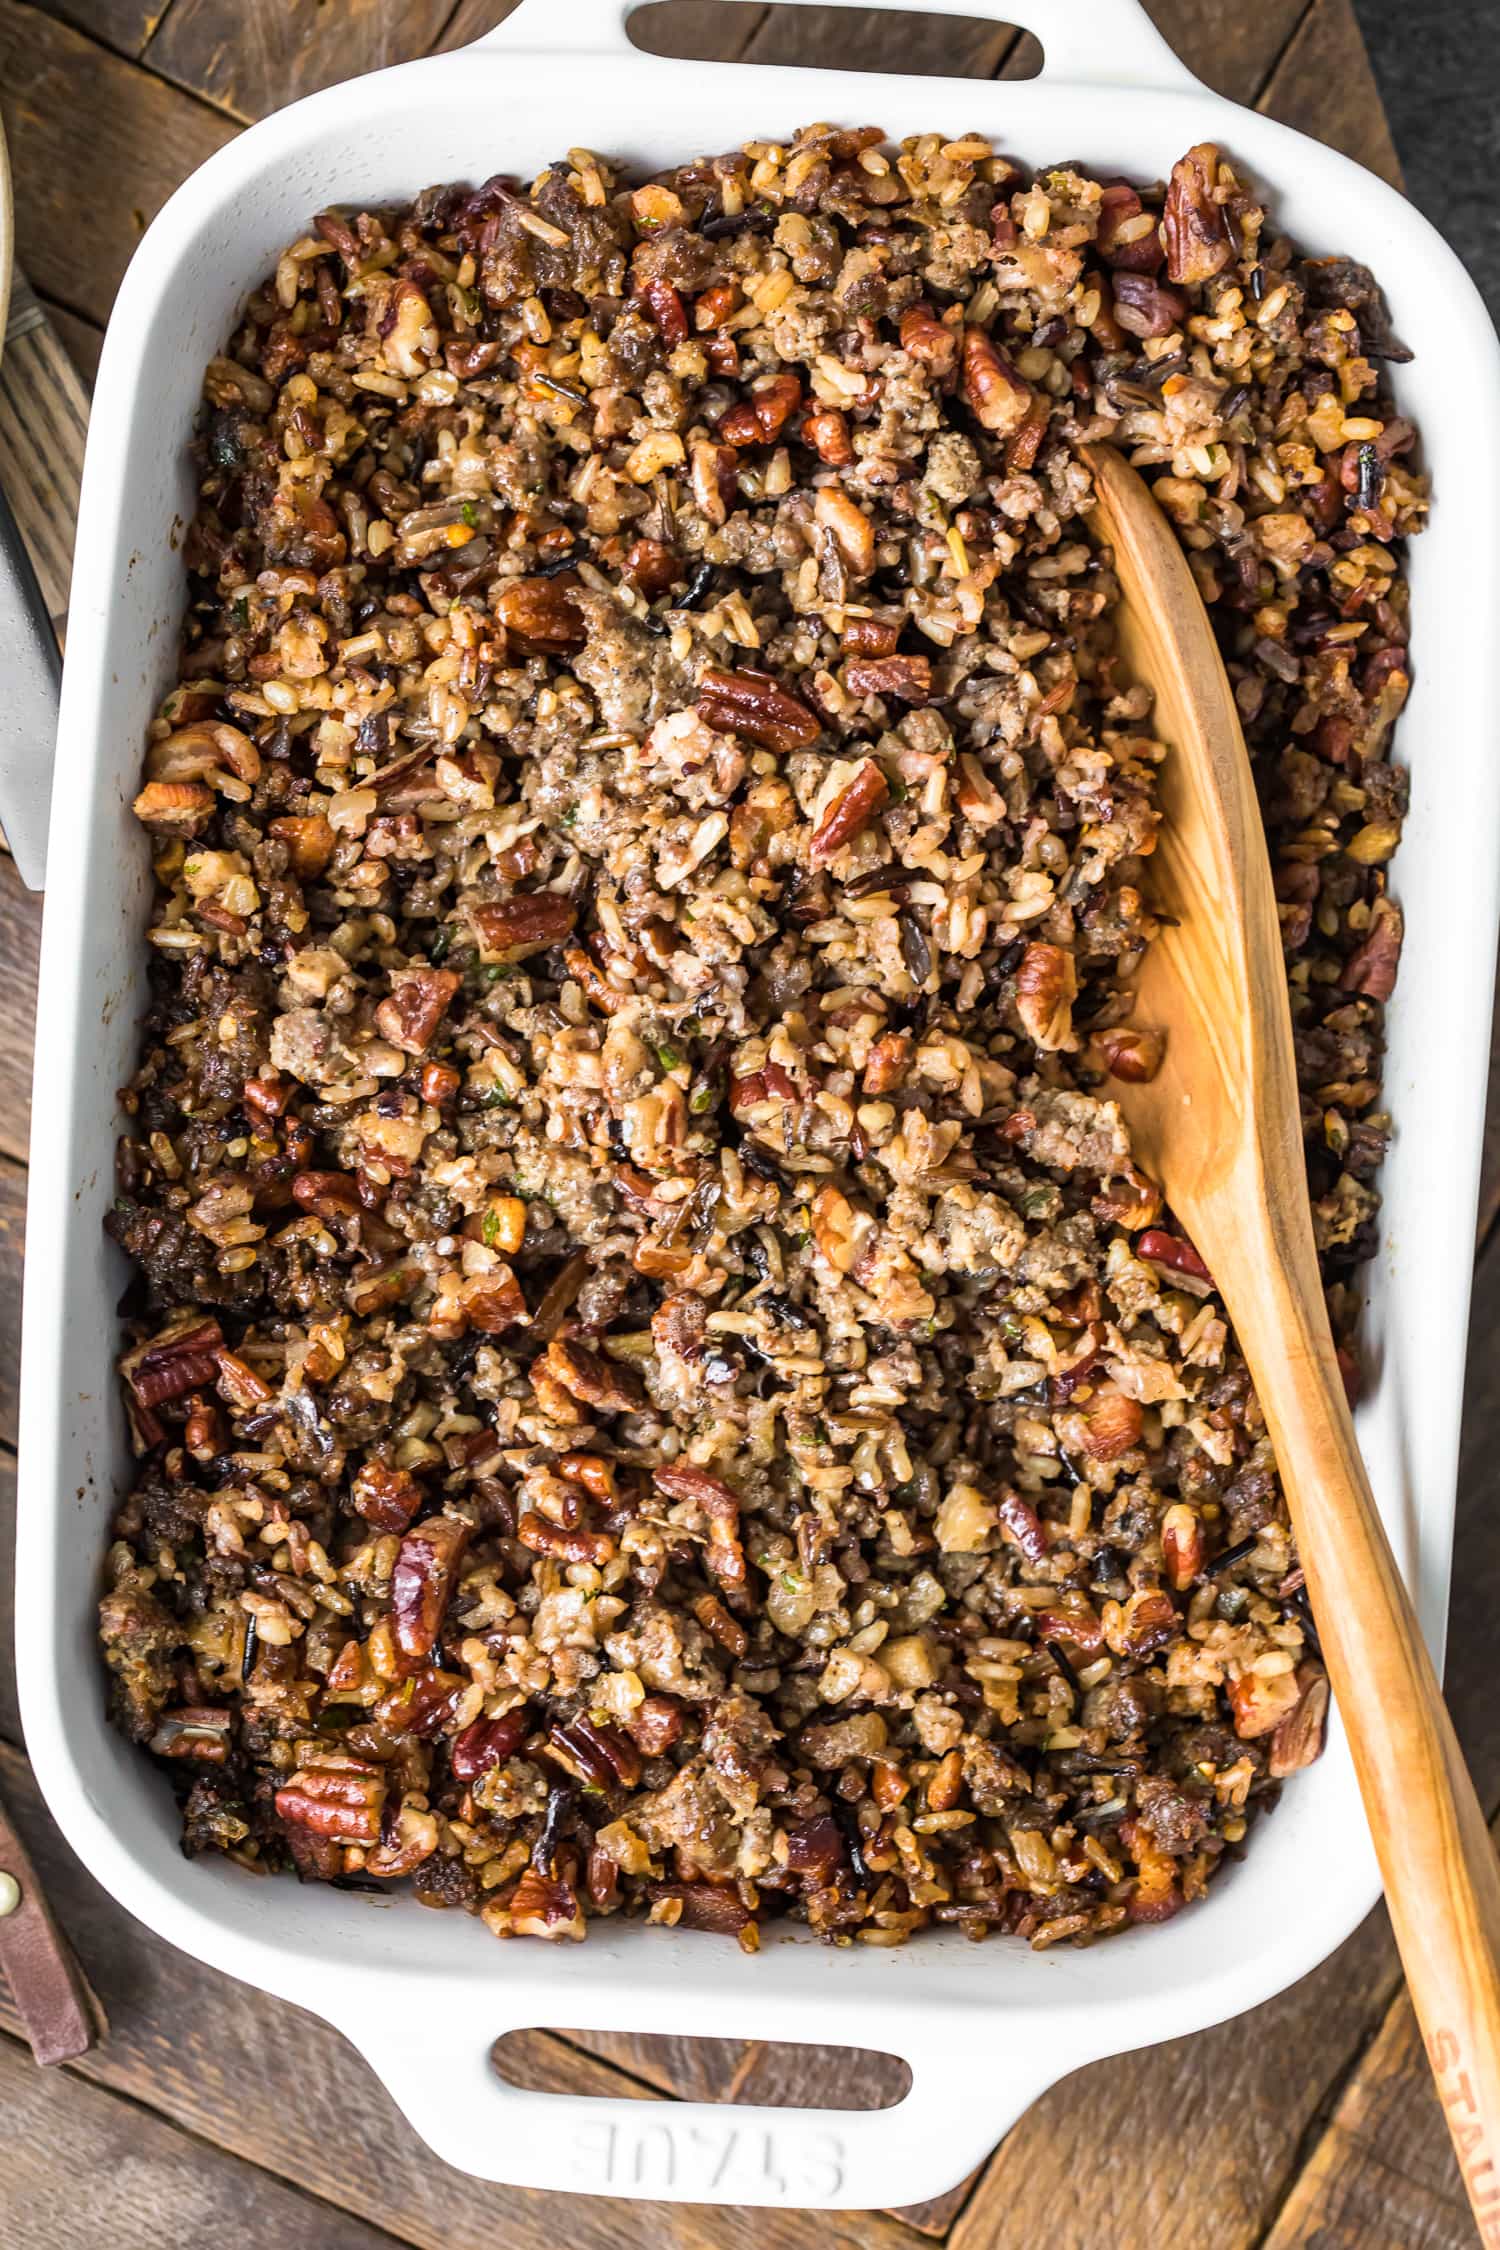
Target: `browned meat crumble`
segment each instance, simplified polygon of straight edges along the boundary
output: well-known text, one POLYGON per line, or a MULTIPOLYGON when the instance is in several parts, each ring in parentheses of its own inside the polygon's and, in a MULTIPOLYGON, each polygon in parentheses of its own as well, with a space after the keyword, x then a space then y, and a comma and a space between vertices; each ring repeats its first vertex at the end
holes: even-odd
POLYGON ((756 1941, 767 1919, 888 1945, 931 1923, 1055 1942, 1167 1917, 1198 1895, 1281 1779, 1318 1755, 1327 1696, 1263 1421, 1209 1276, 1129 1152, 1109 1080, 1151 1074, 1160 1041, 1130 1018, 1130 972, 1148 941, 1156 763, 1147 698, 1116 669, 1109 558, 1090 543, 1080 440, 1113 438, 1151 477, 1214 616, 1258 768, 1284 924, 1318 1238, 1346 1354, 1358 1266, 1373 1247, 1383 1018, 1402 933, 1385 881, 1405 802, 1388 735, 1408 687, 1402 547, 1426 502, 1376 361, 1400 356, 1363 268, 1299 255, 1213 146, 1190 150, 1163 189, 1016 166, 986 144, 817 127, 633 185, 579 150, 537 180, 429 190, 407 209, 327 211, 287 250, 207 376, 181 676, 153 729, 138 810, 156 850, 153 993, 110 1229, 137 1266, 123 1370, 140 1471, 119 1515, 100 1627, 120 1720, 179 1786, 186 1848, 477 1911, 495 1933, 582 1938, 589 1916, 625 1912, 756 1941))

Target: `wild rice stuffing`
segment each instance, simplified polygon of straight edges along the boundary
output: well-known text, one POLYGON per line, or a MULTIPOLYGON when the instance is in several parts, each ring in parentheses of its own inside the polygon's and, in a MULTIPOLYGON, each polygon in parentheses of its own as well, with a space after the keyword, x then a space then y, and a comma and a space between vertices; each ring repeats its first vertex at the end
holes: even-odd
POLYGON ((1148 939, 1155 766, 1147 697, 1115 672, 1108 559, 1091 545, 1079 440, 1112 437, 1153 480, 1213 611, 1259 771, 1284 923, 1318 1236, 1341 1335, 1375 1234, 1382 1028, 1402 931, 1385 879, 1406 796, 1388 739, 1408 686, 1402 547, 1427 502, 1374 361, 1402 357, 1363 268, 1300 257, 1214 146, 1191 149, 1163 190, 1014 165, 985 143, 817 127, 638 184, 578 149, 535 182, 428 190, 407 210, 327 211, 285 252, 207 377, 181 677, 153 728, 137 810, 156 849, 153 998, 109 1229, 137 1264, 123 1372, 141 1469, 118 1519, 100 1625, 120 1722, 178 1784, 187 1850, 476 1911, 495 1933, 583 1938, 589 1916, 626 1911, 755 1943, 768 1918, 887 1946, 934 1922, 1050 1943, 1168 1917, 1197 1896, 1283 1778, 1318 1755, 1328 1699, 1267 1438, 1209 1275, 1131 1158, 1108 1081, 1151 1072, 1160 1043, 1130 1020, 1129 975, 1148 939))

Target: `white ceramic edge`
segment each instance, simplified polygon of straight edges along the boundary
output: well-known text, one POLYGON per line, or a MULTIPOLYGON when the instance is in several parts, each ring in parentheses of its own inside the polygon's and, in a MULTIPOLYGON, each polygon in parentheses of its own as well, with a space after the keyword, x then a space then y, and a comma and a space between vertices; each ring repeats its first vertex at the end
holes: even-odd
MULTIPOLYGON (((854 2207, 911 2200, 952 2184, 1044 2084, 1083 2061, 1196 2029, 1264 1999, 1320 1961, 1364 1913, 1378 1887, 1341 1743, 1289 1794, 1274 1826, 1301 1828, 1299 1796, 1342 1856, 1294 1917, 1273 1914, 1255 1856, 1190 1917, 1145 1937, 1152 1975, 1141 1977, 1136 1936, 1113 1940, 1107 1953, 986 1961, 966 1948, 964 1989, 950 1975, 945 1940, 890 1956, 773 1945, 758 1964, 699 1949, 647 1954, 633 1933, 602 1932, 563 1956, 516 1946, 433 1961, 379 1934, 397 1919, 295 1894, 278 1917, 243 1915, 210 1870, 152 1866, 83 1778, 78 1731, 97 1727, 95 1680, 72 1669, 57 1600, 64 1425, 76 1407, 67 1354, 75 1316, 64 1279, 108 1189, 76 1175, 77 1097, 98 1000, 83 989, 79 944, 97 895, 81 808, 134 771, 137 739, 113 739, 101 651, 130 551, 121 518, 128 444, 159 301, 206 208, 334 124, 382 81, 313 97, 222 150, 164 209, 131 264, 106 343, 84 484, 41 979, 30 1238, 32 1245, 22 1390, 17 1650, 28 1744, 49 1804, 74 1849, 130 1912, 198 1958, 329 2017, 362 2047, 427 2139, 454 2163, 520 2184, 687 2198, 854 2207), (489 2040, 505 2028, 541 2022, 824 2040, 897 2048, 915 2064, 914 2095, 895 2112, 871 2118, 831 2115, 586 2103, 498 2088, 482 2066, 489 2040), (1212 1918, 1219 1942, 1214 1959, 1186 1940, 1212 1918), (360 1960, 335 1959, 356 1917, 360 1960), (1254 1923, 1253 1952, 1223 1941, 1254 1923), (1019 2022, 1028 2061, 1006 2061, 1019 2022), (1193 1955, 1193 1977, 1173 1983, 1172 1968, 1193 1955)), ((1482 939, 1475 974, 1423 988, 1424 1027, 1443 1060, 1454 1122, 1438 1138, 1424 1275, 1443 1277, 1430 1305, 1435 1364, 1422 1396, 1441 1441, 1427 1475, 1451 1508, 1500 867, 1497 762, 1476 728, 1444 752, 1461 769, 1451 785, 1472 812, 1478 851, 1467 872, 1467 932, 1482 939)), ((1441 238, 1391 190, 1334 153, 1206 92, 1144 97, 1167 145, 1217 132, 1273 183, 1297 176, 1357 187, 1371 227, 1420 261, 1444 298, 1444 347, 1464 369, 1474 489, 1493 493, 1500 379, 1493 335, 1469 281, 1441 238)), ((951 83, 760 70, 764 114, 837 114, 952 104, 951 83)), ((1463 576, 1447 589, 1453 653, 1474 662, 1498 603, 1496 534, 1477 509, 1463 576)), ((1426 1525, 1420 1590, 1428 1638, 1440 1646, 1448 1556, 1439 1520, 1426 1525)), ((961 88, 970 114, 993 107, 1025 154, 1037 87, 961 88)), ((691 71, 707 113, 731 66, 661 64, 633 54, 627 67, 649 87, 691 71)), ((1106 89, 1069 89, 1074 145, 1088 144, 1106 89)), ((1401 993, 1393 1013, 1392 1063, 1415 1069, 1419 1041, 1401 1038, 1401 993)), ((404 69, 444 75, 455 94, 465 91, 456 57, 404 69)), ((1383 1436, 1380 1393, 1361 1416, 1362 1437, 1383 1436)), ((1418 678, 1443 659, 1432 641, 1417 647, 1418 678)), ((1391 1526, 1410 1568, 1411 1525, 1391 1526)), ((122 976, 134 932, 121 912, 122 976)), ((1395 875, 1416 872, 1410 837, 1395 875)))

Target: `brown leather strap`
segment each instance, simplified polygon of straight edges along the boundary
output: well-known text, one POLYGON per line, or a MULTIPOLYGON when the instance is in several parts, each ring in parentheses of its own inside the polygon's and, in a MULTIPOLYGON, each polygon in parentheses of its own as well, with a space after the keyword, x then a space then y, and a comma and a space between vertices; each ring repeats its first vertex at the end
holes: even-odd
POLYGON ((36 1873, 6 1812, 0 1802, 0 1961, 38 2064, 54 2064, 80 2056, 96 2043, 96 2022, 88 1990, 70 1948, 47 1908, 36 1873), (10 1912, 2 1911, 14 1899, 10 1912))

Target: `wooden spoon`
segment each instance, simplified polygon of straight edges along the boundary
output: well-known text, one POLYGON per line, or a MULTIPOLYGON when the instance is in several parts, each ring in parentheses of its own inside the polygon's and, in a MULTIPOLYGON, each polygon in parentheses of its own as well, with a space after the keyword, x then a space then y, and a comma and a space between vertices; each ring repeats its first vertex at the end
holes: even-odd
POLYGON ((1231 691, 1204 607, 1176 538, 1140 477, 1112 447, 1087 446, 1099 536, 1111 546, 1122 591, 1118 637, 1128 671, 1155 692, 1156 732, 1171 747, 1161 769, 1162 827, 1152 865, 1152 903, 1173 918, 1149 948, 1135 985, 1134 1022, 1166 1033, 1164 1063, 1150 1083, 1112 1083, 1141 1164, 1158 1181, 1214 1278, 1247 1360, 1275 1447, 1326 1666, 1352 1752, 1407 1979, 1482 2240, 1500 2241, 1500 1866, 1360 1459, 1320 1285, 1308 1199, 1287 991, 1275 902, 1252 774, 1231 691))

